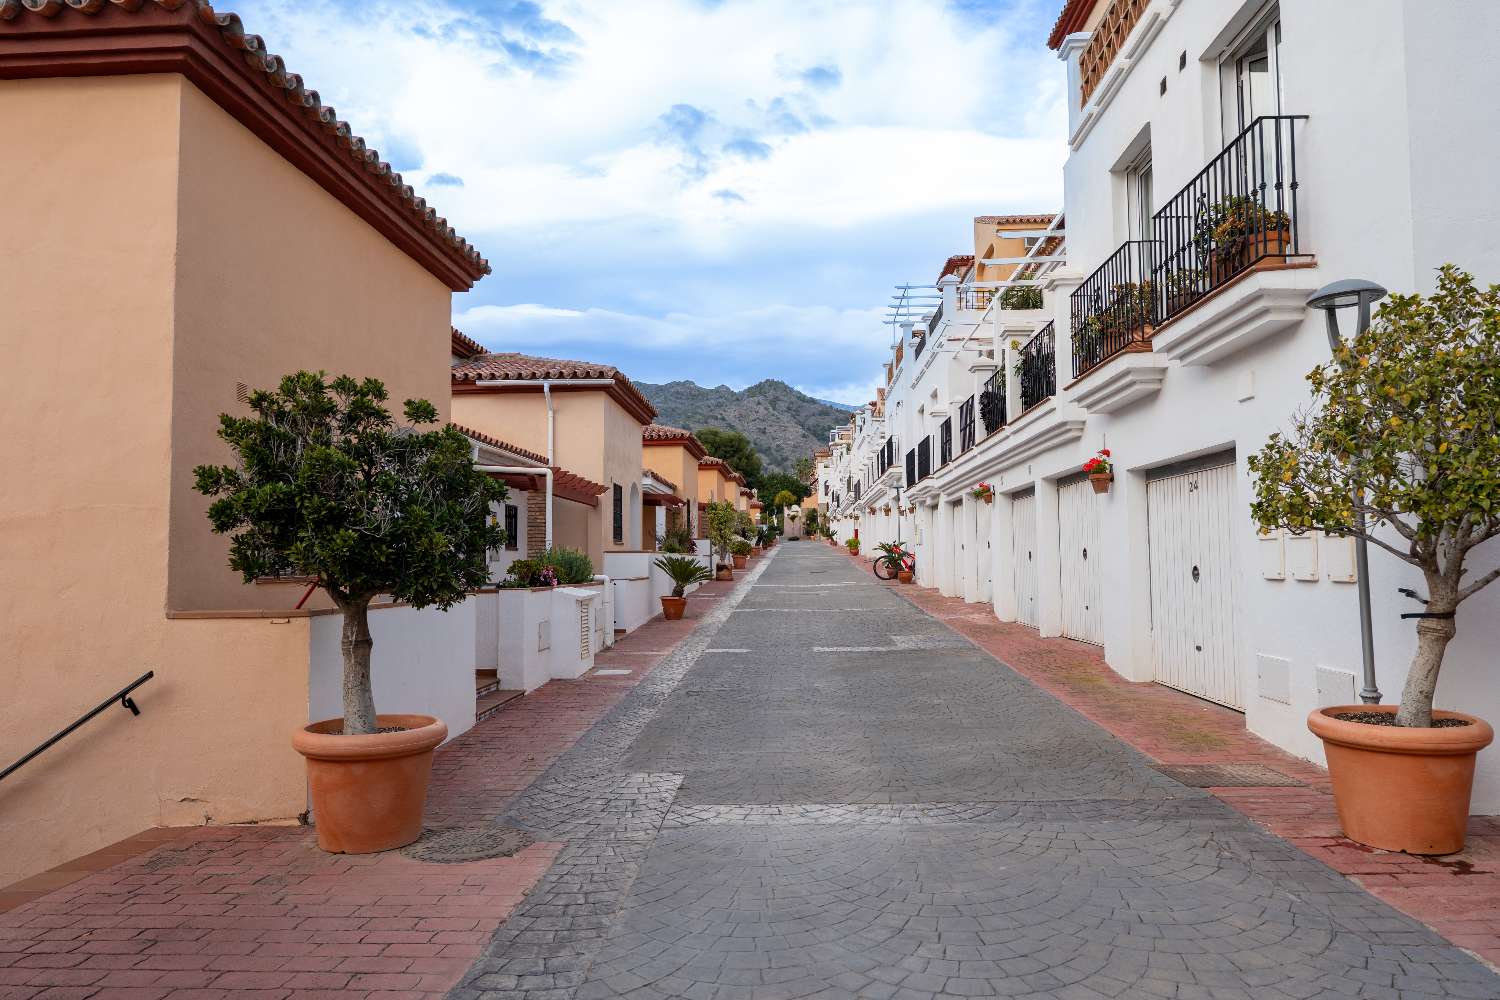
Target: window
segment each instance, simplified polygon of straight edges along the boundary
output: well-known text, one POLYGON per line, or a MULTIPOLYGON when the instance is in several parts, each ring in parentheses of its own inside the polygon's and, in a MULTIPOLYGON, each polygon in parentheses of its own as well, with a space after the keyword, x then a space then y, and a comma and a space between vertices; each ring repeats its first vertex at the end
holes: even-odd
POLYGON ((519 551, 519 515, 518 506, 511 504, 506 504, 504 508, 504 518, 503 527, 506 534, 505 549, 512 551, 519 551))
POLYGON ((1127 238, 1131 240, 1146 240, 1152 238, 1153 193, 1152 188, 1152 162, 1150 145, 1147 145, 1130 163, 1125 169, 1127 224, 1127 238))
POLYGON ((1226 145, 1258 117, 1281 114, 1281 83, 1280 60, 1281 29, 1278 10, 1274 7, 1255 21, 1226 49, 1220 60, 1220 84, 1223 102, 1223 138, 1226 145))
POLYGON ((613 518, 613 540, 615 544, 623 544, 624 538, 624 524, 623 491, 622 486, 617 483, 612 486, 613 518))

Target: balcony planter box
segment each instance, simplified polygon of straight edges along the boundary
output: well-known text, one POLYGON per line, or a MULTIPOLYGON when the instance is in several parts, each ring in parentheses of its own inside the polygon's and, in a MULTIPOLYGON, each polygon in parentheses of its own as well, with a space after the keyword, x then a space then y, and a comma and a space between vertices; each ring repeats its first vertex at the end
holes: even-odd
POLYGON ((1107 473, 1096 473, 1090 474, 1088 478, 1093 489, 1096 494, 1106 494, 1110 492, 1114 476, 1111 471, 1107 473))
POLYGON ((364 854, 390 850, 410 844, 420 836, 434 749, 447 737, 447 725, 430 715, 377 715, 377 726, 390 731, 344 736, 342 717, 309 724, 293 736, 293 747, 305 757, 310 797, 313 803, 318 846, 329 853, 364 854))
POLYGON ((1211 284, 1216 287, 1232 278, 1249 264, 1252 248, 1263 247, 1264 251, 1258 257, 1284 258, 1290 241, 1289 229, 1266 230, 1263 242, 1247 238, 1232 246, 1216 247, 1209 251, 1209 268, 1211 284))
POLYGON ((660 597, 664 620, 675 621, 683 618, 687 601, 685 597, 681 598, 665 595, 660 597))
POLYGON ((1369 724, 1336 718, 1342 714, 1369 712, 1395 714, 1396 705, 1345 705, 1319 709, 1308 716, 1308 728, 1323 741, 1336 807, 1345 835, 1358 843, 1384 850, 1423 855, 1451 854, 1463 849, 1476 754, 1493 740, 1493 728, 1481 719, 1458 712, 1433 710, 1432 720, 1457 719, 1468 725, 1439 728, 1412 728, 1369 724))

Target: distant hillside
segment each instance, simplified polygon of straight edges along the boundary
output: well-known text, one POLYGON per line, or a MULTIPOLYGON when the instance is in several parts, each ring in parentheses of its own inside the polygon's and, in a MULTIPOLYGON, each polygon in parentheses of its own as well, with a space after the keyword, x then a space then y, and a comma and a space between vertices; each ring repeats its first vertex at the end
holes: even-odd
POLYGON ((793 462, 827 443, 828 431, 849 419, 849 411, 805 395, 778 380, 765 380, 739 392, 722 385, 708 389, 690 381, 677 381, 664 384, 634 383, 659 411, 658 422, 694 430, 712 426, 740 432, 750 439, 769 471, 793 472, 793 462))
POLYGON ((811 397, 817 402, 842 411, 846 413, 851 413, 858 409, 856 406, 816 397, 811 397))

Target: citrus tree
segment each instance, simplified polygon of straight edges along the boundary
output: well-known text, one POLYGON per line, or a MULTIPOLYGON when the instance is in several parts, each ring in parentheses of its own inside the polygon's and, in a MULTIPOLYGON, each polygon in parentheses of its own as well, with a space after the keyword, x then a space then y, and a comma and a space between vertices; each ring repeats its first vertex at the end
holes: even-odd
POLYGON ((708 537, 715 553, 717 563, 723 565, 730 564, 730 546, 739 525, 738 512, 729 500, 711 502, 704 507, 708 537))
POLYGON ((449 608, 489 581, 488 551, 505 543, 504 531, 490 519, 490 504, 506 499, 505 485, 474 469, 467 438, 452 426, 423 431, 418 426, 437 422, 437 409, 427 400, 405 401, 406 426, 397 425, 386 406, 387 390, 381 381, 302 371, 283 378, 277 391, 255 391, 249 396, 250 417, 220 416, 219 435, 236 453, 234 465, 202 465, 195 469, 195 490, 214 499, 207 512, 213 532, 231 535, 229 565, 249 583, 260 577, 291 575, 312 576, 342 612, 344 734, 374 733, 377 725, 370 675, 372 640, 368 623, 369 604, 380 593, 417 607, 449 608))
POLYGON ((1468 274, 1449 264, 1441 269, 1433 295, 1393 295, 1380 309, 1368 331, 1338 348, 1333 360, 1309 373, 1314 406, 1295 417, 1288 434, 1276 433, 1248 463, 1255 480, 1252 515, 1262 528, 1360 537, 1419 569, 1425 576, 1428 604, 1416 621, 1417 648, 1406 679, 1396 720, 1399 726, 1430 727, 1433 698, 1445 651, 1455 634, 1457 606, 1500 576, 1500 566, 1468 579, 1467 560, 1476 547, 1500 531, 1500 285, 1480 290, 1468 274))

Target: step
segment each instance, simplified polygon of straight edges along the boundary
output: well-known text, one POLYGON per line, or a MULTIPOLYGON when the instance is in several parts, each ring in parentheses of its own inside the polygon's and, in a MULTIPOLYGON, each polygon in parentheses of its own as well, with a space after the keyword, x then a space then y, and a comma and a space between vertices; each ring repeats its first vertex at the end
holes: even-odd
POLYGON ((476 724, 485 720, 495 714, 508 704, 523 697, 525 692, 518 690, 497 689, 492 692, 476 699, 476 724))
POLYGON ((500 689, 497 670, 491 669, 477 669, 475 673, 476 697, 480 697, 494 692, 500 689))

